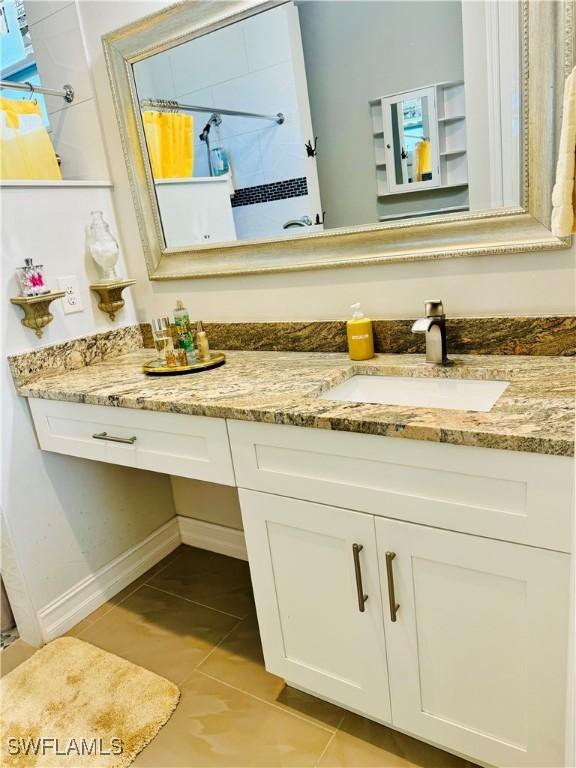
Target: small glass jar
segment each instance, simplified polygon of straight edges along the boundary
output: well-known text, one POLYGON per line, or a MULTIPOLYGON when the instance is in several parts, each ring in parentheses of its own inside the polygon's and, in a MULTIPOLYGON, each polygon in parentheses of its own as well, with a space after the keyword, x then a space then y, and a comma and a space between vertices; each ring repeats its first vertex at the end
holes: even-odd
POLYGON ((20 287, 21 295, 25 297, 35 296, 45 294, 51 292, 46 283, 43 269, 43 265, 33 265, 33 259, 28 257, 24 259, 24 266, 17 269, 17 276, 20 287))
POLYGON ((174 344, 171 331, 170 320, 167 316, 151 320, 152 333, 155 347, 158 354, 158 364, 163 365, 170 365, 172 366, 176 364, 176 359, 174 353, 174 344))

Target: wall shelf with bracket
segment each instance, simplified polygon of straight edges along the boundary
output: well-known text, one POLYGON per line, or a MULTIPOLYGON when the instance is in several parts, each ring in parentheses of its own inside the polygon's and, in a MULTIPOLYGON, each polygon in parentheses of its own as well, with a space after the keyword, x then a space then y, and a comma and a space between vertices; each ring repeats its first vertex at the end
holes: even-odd
POLYGON ((99 299, 98 308, 109 315, 110 319, 114 321, 117 313, 124 307, 125 301, 122 295, 123 290, 128 287, 135 284, 136 280, 132 279, 128 279, 111 282, 90 283, 90 289, 98 295, 99 299))
POLYGON ((20 322, 26 327, 34 330, 38 338, 42 337, 44 327, 48 325, 54 318, 49 309, 51 302, 57 299, 65 297, 65 291, 52 291, 52 292, 39 295, 26 297, 21 296, 10 298, 11 303, 20 306, 24 312, 24 316, 20 322))

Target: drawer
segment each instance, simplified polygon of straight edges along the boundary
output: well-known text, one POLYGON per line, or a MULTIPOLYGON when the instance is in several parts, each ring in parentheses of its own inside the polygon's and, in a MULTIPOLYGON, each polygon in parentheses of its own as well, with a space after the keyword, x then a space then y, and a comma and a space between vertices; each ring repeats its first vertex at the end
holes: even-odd
POLYGON ((95 460, 229 485, 235 484, 225 420, 221 419, 103 406, 30 398, 29 402, 40 446, 44 450, 95 460), (117 442, 109 438, 118 438, 131 442, 117 442))
POLYGON ((318 429, 229 420, 228 424, 237 486, 328 504, 440 528, 569 552, 573 503, 573 463, 571 458, 455 445, 318 429))

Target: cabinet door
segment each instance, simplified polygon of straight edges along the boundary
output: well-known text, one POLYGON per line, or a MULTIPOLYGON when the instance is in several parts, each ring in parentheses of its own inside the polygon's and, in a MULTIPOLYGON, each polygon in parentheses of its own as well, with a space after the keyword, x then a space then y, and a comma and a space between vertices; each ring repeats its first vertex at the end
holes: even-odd
POLYGON ((296 686, 382 721, 390 721, 390 708, 383 621, 373 517, 359 513, 257 492, 240 490, 242 515, 266 668, 296 686), (366 601, 360 601, 357 585, 360 578, 366 601), (353 544, 362 547, 355 558, 353 544))
POLYGON ((376 520, 389 665, 393 724, 399 728, 489 764, 501 766, 563 766, 563 745, 568 603, 569 555, 384 519, 376 520), (394 622, 393 617, 395 603, 399 605, 394 622))
POLYGON ((385 143, 387 176, 390 193, 410 192, 441 186, 439 163, 438 123, 435 87, 428 87, 386 97, 381 99, 385 143))

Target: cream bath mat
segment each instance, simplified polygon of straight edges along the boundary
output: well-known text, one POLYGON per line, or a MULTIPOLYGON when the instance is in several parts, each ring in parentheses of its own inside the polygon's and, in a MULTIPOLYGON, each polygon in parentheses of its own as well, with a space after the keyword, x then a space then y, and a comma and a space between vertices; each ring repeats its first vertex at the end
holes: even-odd
POLYGON ((64 637, 49 643, 3 678, 0 683, 0 765, 5 768, 125 768, 154 737, 170 717, 178 702, 180 693, 176 685, 145 669, 75 638, 64 637))

